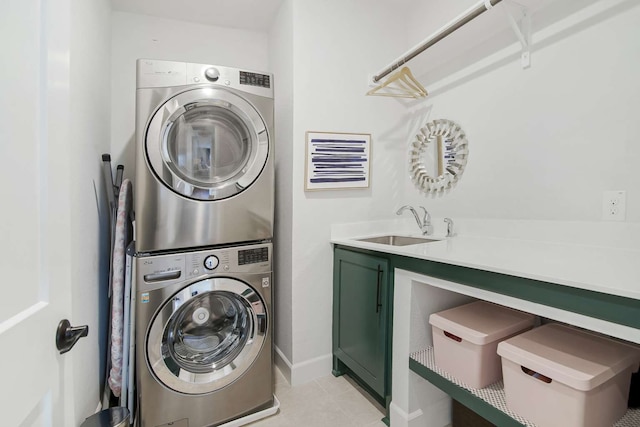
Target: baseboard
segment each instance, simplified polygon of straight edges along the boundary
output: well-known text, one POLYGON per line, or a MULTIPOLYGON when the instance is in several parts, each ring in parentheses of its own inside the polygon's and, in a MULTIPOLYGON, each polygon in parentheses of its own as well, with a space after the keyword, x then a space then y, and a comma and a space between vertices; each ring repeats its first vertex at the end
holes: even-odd
POLYGON ((300 385, 331 374, 332 364, 332 355, 329 354, 302 362, 293 364, 288 359, 276 345, 275 350, 275 364, 288 381, 293 386, 300 385))
POLYGON ((292 365, 291 382, 292 386, 303 384, 325 376, 331 375, 332 365, 332 357, 331 353, 326 355, 317 357, 300 363, 296 363, 292 365))
POLYGON ((409 427, 416 426, 424 424, 424 419, 422 419, 423 413, 421 409, 408 413, 403 410, 397 405, 395 405, 392 400, 389 406, 391 425, 395 427, 409 427))
POLYGON ((391 424, 394 427, 422 427, 426 426, 433 427, 451 427, 451 399, 446 397, 428 405, 420 407, 409 413, 405 412, 400 406, 396 405, 392 401, 389 408, 391 424))
POLYGON ((292 368, 292 364, 277 346, 275 346, 274 355, 274 362, 276 366, 280 371, 288 382, 291 384, 292 368))

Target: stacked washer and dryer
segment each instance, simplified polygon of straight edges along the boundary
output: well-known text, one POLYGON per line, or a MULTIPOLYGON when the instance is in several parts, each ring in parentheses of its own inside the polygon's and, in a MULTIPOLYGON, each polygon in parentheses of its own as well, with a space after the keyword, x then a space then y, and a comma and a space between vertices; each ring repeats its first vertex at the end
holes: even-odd
POLYGON ((138 399, 138 425, 145 427, 167 426, 182 427, 216 426, 273 407, 272 362, 272 245, 274 214, 273 95, 272 75, 227 67, 154 60, 137 60, 135 213, 136 219, 136 372, 138 399))

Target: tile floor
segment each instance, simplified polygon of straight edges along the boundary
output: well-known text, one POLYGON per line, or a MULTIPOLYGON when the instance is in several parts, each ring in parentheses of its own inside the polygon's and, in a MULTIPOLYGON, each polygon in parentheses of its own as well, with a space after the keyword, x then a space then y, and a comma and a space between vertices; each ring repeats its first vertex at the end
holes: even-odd
POLYGON ((277 368, 275 371, 275 393, 280 403, 280 409, 276 414, 248 425, 252 427, 385 427, 381 420, 384 415, 382 407, 375 402, 358 386, 349 378, 345 376, 339 377, 327 376, 302 385, 292 387, 277 368))

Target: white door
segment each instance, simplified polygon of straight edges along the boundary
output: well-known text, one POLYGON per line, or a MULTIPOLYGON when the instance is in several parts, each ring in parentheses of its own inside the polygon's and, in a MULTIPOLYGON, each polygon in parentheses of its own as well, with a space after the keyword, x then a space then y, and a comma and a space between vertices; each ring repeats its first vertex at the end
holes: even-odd
POLYGON ((68 144, 69 62, 69 0, 3 0, 0 16, 0 41, 2 55, 0 61, 0 269, 2 273, 0 307, 0 364, 2 368, 0 394, 0 424, 4 426, 71 426, 72 401, 64 396, 72 396, 72 352, 60 356, 55 345, 55 333, 58 322, 70 313, 70 281, 69 166, 64 146, 68 144))

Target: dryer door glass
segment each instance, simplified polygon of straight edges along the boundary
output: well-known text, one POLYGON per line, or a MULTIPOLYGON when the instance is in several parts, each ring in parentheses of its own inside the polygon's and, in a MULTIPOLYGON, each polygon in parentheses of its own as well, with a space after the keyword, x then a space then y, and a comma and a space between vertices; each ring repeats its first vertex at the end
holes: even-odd
POLYGON ((176 294, 162 306, 149 328, 146 351, 151 371, 165 385, 179 392, 190 394, 199 394, 214 391, 236 380, 247 370, 258 356, 264 343, 267 329, 266 305, 251 286, 239 280, 227 278, 215 278, 194 283, 176 294))
POLYGON ((267 128, 262 118, 252 104, 234 92, 221 88, 198 88, 183 92, 166 101, 153 116, 148 126, 145 142, 149 162, 157 177, 176 193, 198 200, 217 200, 234 196, 249 187, 258 177, 266 164, 269 153, 269 138, 267 128))
POLYGON ((224 183, 238 174, 246 165, 249 158, 252 137, 245 123, 229 110, 213 105, 196 105, 186 111, 169 124, 166 139, 166 145, 170 161, 182 176, 194 183, 201 183, 209 186, 224 183))

